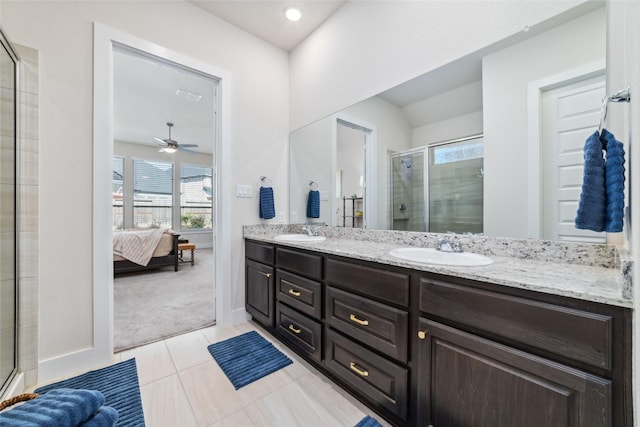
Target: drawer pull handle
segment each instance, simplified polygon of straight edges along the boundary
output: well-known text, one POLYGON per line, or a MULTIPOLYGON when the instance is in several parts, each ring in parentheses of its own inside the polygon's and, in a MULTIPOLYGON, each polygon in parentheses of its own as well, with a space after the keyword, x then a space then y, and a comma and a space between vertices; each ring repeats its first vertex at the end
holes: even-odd
POLYGON ((369 324, 368 320, 362 320, 358 318, 357 318, 355 314, 350 314, 350 320, 358 324, 363 326, 367 326, 369 324))
POLYGON ((273 275, 270 273, 266 273, 262 272, 262 274, 266 276, 268 278, 269 278, 273 275))
POLYGON ((363 377, 367 377, 369 375, 368 371, 364 370, 362 370, 357 367, 355 362, 350 362, 350 369, 355 372, 359 375, 363 377))
POLYGON ((290 330, 296 334, 300 334, 301 333, 301 329, 297 329, 293 324, 290 324, 288 328, 290 330))
POLYGON ((429 333, 429 331, 430 330, 426 329, 423 331, 418 331, 418 338, 422 340, 424 340, 429 333))
POLYGON ((302 292, 296 291, 293 289, 289 289, 288 292, 291 295, 296 297, 300 297, 302 292))

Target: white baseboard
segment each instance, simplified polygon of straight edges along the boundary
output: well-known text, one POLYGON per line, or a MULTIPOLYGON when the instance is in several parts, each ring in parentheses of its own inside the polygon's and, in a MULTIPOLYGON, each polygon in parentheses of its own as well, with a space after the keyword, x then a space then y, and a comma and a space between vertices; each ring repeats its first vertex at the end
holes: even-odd
POLYGON ((38 362, 38 384, 43 384, 48 383, 82 373, 92 369, 110 364, 113 358, 112 354, 99 355, 95 348, 90 348, 44 360, 38 362))
POLYGON ((0 397, 0 401, 4 400, 17 395, 25 392, 25 378, 24 374, 20 371, 13 379, 4 393, 0 397))
POLYGON ((232 311, 231 320, 231 325, 233 325, 246 322, 251 319, 251 315, 249 313, 248 314, 244 308, 239 308, 241 309, 236 309, 232 311))

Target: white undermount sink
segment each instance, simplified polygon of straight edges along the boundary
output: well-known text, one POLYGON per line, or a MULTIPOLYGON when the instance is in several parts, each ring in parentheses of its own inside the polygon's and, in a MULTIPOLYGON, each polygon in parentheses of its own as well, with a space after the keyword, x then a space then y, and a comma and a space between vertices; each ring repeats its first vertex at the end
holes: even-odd
POLYGON ((326 237, 322 236, 309 236, 305 234, 284 234, 280 235, 276 235, 273 239, 277 241, 292 242, 300 243, 309 242, 320 242, 326 240, 326 237))
POLYGON ((428 264, 455 266, 481 266, 493 263, 492 259, 482 255, 468 252, 445 252, 437 250, 433 248, 420 248, 409 247, 394 249, 389 252, 390 256, 413 262, 428 264))

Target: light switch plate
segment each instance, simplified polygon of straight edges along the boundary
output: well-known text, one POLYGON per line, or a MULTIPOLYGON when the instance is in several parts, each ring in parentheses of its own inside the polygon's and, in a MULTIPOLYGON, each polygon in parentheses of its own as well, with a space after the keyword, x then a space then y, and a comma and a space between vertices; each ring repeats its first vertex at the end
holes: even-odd
POLYGON ((253 190, 251 185, 243 185, 237 184, 236 189, 236 197, 241 198, 249 198, 253 197, 253 190))

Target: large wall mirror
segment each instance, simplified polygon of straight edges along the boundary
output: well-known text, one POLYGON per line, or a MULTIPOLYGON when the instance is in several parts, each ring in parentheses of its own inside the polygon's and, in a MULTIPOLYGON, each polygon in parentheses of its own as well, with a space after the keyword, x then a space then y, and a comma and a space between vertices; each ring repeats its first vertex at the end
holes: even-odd
POLYGON ((582 179, 582 148, 585 140, 599 125, 601 100, 605 94, 606 8, 604 2, 586 2, 564 14, 439 68, 293 132, 290 139, 290 223, 317 222, 335 226, 442 232, 481 233, 491 236, 604 243, 605 235, 575 229, 574 222, 582 179), (305 218, 305 207, 311 181, 318 185, 321 196, 320 218, 305 218), (363 129, 365 136, 359 144, 344 150, 339 131, 345 124, 354 129, 363 129), (357 215, 357 222, 344 220, 357 215))

